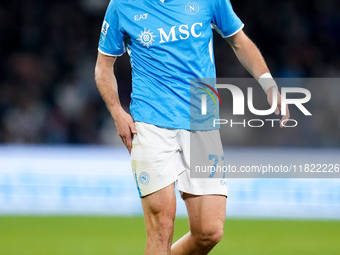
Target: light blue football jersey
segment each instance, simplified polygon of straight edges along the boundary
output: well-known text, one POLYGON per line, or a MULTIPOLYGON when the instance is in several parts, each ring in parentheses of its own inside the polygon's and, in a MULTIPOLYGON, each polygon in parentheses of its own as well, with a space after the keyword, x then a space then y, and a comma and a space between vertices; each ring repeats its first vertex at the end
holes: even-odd
MULTIPOLYGON (((224 37, 232 36, 243 28, 243 24, 234 12, 229 0, 182 0, 111 0, 107 9, 102 28, 99 45, 99 51, 105 55, 120 56, 126 51, 129 53, 132 70, 132 89, 130 111, 134 120, 168 128, 194 130, 205 130, 214 128, 202 128, 191 125, 189 121, 193 118, 190 114, 190 78, 216 78, 213 49, 213 28, 224 37)), ((213 118, 216 113, 211 112, 211 116, 206 117, 213 118)))

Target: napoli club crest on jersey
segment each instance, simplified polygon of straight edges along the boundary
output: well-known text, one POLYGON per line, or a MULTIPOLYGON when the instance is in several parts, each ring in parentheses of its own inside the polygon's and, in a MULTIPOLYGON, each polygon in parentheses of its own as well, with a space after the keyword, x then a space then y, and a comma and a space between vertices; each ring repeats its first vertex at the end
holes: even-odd
POLYGON ((199 5, 197 3, 193 2, 188 2, 190 3, 187 3, 185 7, 185 11, 190 15, 196 15, 199 11, 199 5))

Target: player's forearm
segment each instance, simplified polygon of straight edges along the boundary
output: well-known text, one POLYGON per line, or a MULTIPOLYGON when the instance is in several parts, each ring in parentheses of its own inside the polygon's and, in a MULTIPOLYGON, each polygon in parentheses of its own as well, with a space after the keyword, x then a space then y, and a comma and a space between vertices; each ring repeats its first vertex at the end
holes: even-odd
POLYGON ((242 31, 236 35, 232 38, 228 38, 227 40, 230 45, 234 51, 240 62, 251 75, 257 80, 258 80, 261 75, 269 72, 269 70, 262 55, 259 50, 253 42, 245 35, 243 31, 242 31))
POLYGON ((105 103, 113 118, 115 115, 122 107, 119 99, 117 82, 115 76, 113 72, 113 66, 108 66, 96 65, 95 72, 95 78, 97 86, 98 89, 105 103))

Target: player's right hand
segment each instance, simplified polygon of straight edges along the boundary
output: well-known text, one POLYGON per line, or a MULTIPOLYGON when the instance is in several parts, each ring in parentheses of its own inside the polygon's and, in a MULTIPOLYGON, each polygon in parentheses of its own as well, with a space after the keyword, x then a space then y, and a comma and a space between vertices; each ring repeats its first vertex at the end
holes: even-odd
POLYGON ((129 152, 131 154, 133 134, 137 134, 137 130, 131 115, 126 112, 123 108, 119 108, 114 114, 113 118, 114 118, 116 128, 118 133, 129 152))
MULTIPOLYGON (((267 100, 270 106, 273 102, 273 93, 277 92, 277 106, 275 112, 276 115, 279 115, 281 111, 281 95, 277 88, 276 90, 275 87, 270 87, 267 92, 267 100)), ((286 114, 282 116, 282 118, 280 121, 280 128, 283 128, 286 121, 290 118, 290 114, 289 109, 287 104, 286 106, 286 114)))

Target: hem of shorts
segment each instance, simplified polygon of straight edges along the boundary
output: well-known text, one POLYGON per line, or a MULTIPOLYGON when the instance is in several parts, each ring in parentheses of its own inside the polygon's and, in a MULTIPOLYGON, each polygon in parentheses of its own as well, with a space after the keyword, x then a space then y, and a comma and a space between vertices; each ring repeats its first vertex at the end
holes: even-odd
POLYGON ((168 180, 166 180, 160 183, 156 186, 154 187, 150 190, 149 190, 145 193, 144 194, 140 188, 141 194, 140 198, 142 198, 158 191, 176 182, 178 178, 178 176, 175 177, 177 178, 172 178, 168 180))
POLYGON ((228 190, 224 191, 225 192, 213 190, 206 190, 202 191, 192 190, 192 188, 189 188, 181 184, 179 188, 177 184, 176 189, 179 190, 181 192, 187 193, 193 195, 201 196, 208 195, 220 195, 228 197, 228 190))

